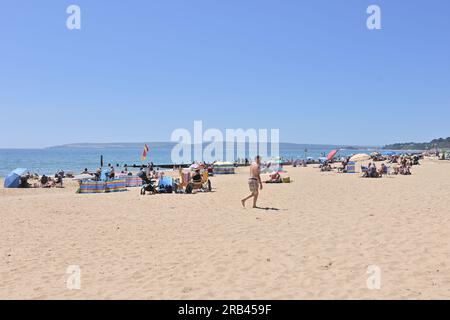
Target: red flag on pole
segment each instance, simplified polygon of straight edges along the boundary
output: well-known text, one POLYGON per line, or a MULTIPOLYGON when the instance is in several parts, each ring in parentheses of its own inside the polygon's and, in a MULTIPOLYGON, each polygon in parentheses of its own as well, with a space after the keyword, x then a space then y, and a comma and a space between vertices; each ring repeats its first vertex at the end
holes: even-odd
POLYGON ((141 162, 142 161, 146 160, 149 149, 150 148, 146 145, 148 144, 145 144, 144 147, 143 153, 141 158, 141 162))

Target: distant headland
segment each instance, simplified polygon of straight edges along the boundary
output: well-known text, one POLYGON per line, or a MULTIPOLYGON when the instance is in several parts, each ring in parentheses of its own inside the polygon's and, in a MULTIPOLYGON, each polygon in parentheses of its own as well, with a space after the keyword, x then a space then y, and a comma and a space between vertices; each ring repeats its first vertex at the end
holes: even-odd
POLYGON ((441 149, 450 149, 450 137, 449 137, 445 139, 443 138, 435 139, 429 142, 419 143, 412 142, 406 143, 397 143, 384 146, 383 149, 392 150, 418 150, 441 149))
MULTIPOLYGON (((76 143, 66 144, 48 147, 48 149, 61 149, 65 148, 78 149, 124 149, 126 148, 131 149, 142 148, 143 145, 146 144, 151 148, 170 148, 174 147, 178 143, 172 142, 116 142, 114 143, 76 143)), ((280 143, 280 148, 285 149, 303 150, 305 149, 310 150, 337 149, 354 150, 381 149, 381 146, 375 146, 345 145, 323 144, 308 144, 286 143, 280 143)), ((204 145, 208 145, 209 143, 204 143, 204 145)))

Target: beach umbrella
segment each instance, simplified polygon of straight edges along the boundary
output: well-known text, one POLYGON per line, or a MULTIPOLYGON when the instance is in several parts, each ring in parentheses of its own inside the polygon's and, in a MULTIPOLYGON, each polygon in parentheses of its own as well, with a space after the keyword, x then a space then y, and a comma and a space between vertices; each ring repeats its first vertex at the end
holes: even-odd
POLYGON ((367 154, 355 154, 357 155, 353 155, 350 159, 351 162, 356 162, 369 160, 372 158, 367 154))
POLYGON ((387 151, 382 153, 384 154, 382 155, 391 156, 396 155, 396 152, 392 151, 387 151))
POLYGON ((382 155, 378 152, 374 152, 370 155, 373 156, 379 156, 382 155))
POLYGON ((5 178, 4 183, 4 188, 18 188, 20 184, 20 179, 21 175, 25 173, 28 170, 24 168, 18 168, 14 170, 5 178))
POLYGON ((73 177, 73 180, 84 180, 93 179, 94 177, 93 175, 87 174, 79 174, 81 175, 77 175, 73 177))
POLYGON ((328 161, 332 160, 338 152, 339 150, 337 149, 332 151, 328 154, 327 159, 328 161))

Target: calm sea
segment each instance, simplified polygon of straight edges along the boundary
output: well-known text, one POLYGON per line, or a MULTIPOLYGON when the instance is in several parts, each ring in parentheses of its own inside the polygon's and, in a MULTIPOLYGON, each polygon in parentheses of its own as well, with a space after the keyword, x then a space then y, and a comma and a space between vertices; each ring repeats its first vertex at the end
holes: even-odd
MULTIPOLYGON (((27 168, 30 172, 34 172, 40 174, 53 174, 61 169, 67 172, 72 172, 79 173, 85 168, 92 170, 100 166, 100 156, 103 155, 104 165, 110 163, 114 165, 119 164, 121 168, 125 164, 141 164, 140 158, 142 153, 142 148, 88 148, 84 149, 76 148, 57 148, 53 149, 0 149, 0 176, 4 176, 16 168, 27 168)), ((292 147, 286 148, 280 147, 280 156, 287 159, 301 159, 306 157, 304 156, 318 158, 323 154, 327 154, 332 150, 328 149, 310 149, 305 153, 305 149, 292 147)), ((172 147, 168 146, 159 146, 161 147, 152 148, 145 163, 152 162, 155 164, 171 164, 171 153, 172 147)), ((341 150, 338 155, 344 156, 356 153, 366 152, 371 152, 374 150, 341 150)))

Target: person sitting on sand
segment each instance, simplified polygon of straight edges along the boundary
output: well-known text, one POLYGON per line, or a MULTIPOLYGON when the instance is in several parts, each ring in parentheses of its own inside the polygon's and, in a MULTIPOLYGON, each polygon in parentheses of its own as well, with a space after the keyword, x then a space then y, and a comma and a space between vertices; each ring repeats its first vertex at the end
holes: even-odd
POLYGON ((400 166, 399 171, 400 174, 403 175, 411 175, 410 166, 406 164, 407 165, 404 165, 400 166))
POLYGON ((386 164, 382 163, 381 167, 379 172, 380 172, 381 175, 384 175, 382 174, 387 175, 388 173, 388 166, 387 168, 386 164))
POLYGON ((29 176, 27 175, 23 176, 21 176, 20 179, 19 188, 28 188, 30 187, 30 183, 29 185, 28 180, 29 176))
POLYGON ((392 174, 394 175, 398 175, 399 173, 399 169, 398 165, 394 165, 392 168, 393 170, 392 174))
POLYGON ((53 179, 44 175, 43 175, 40 180, 41 186, 43 188, 50 188, 56 185, 53 179))
POLYGON ((348 160, 349 159, 345 158, 344 159, 341 163, 342 167, 339 167, 338 170, 339 172, 343 172, 346 173, 347 171, 348 160))
POLYGON ((93 179, 96 181, 100 181, 101 177, 101 175, 102 169, 100 168, 98 168, 94 174, 95 178, 93 179))
POLYGON ((40 179, 41 184, 42 186, 46 185, 48 181, 48 177, 45 175, 43 175, 40 179))
POLYGON ((59 185, 60 188, 63 188, 63 181, 64 175, 64 171, 61 170, 56 173, 55 174, 55 185, 59 185))
POLYGON ((373 163, 373 164, 369 166, 369 177, 374 178, 378 176, 377 172, 377 168, 375 163, 373 163))
POLYGON ((200 183, 202 180, 202 174, 201 176, 200 171, 201 170, 197 169, 192 177, 192 181, 195 183, 200 183))
POLYGON ((115 170, 113 166, 111 166, 110 169, 109 177, 110 179, 114 179, 115 177, 115 170))
POLYGON ((324 164, 320 166, 321 172, 325 172, 332 171, 332 169, 331 165, 327 162, 324 163, 324 164))

